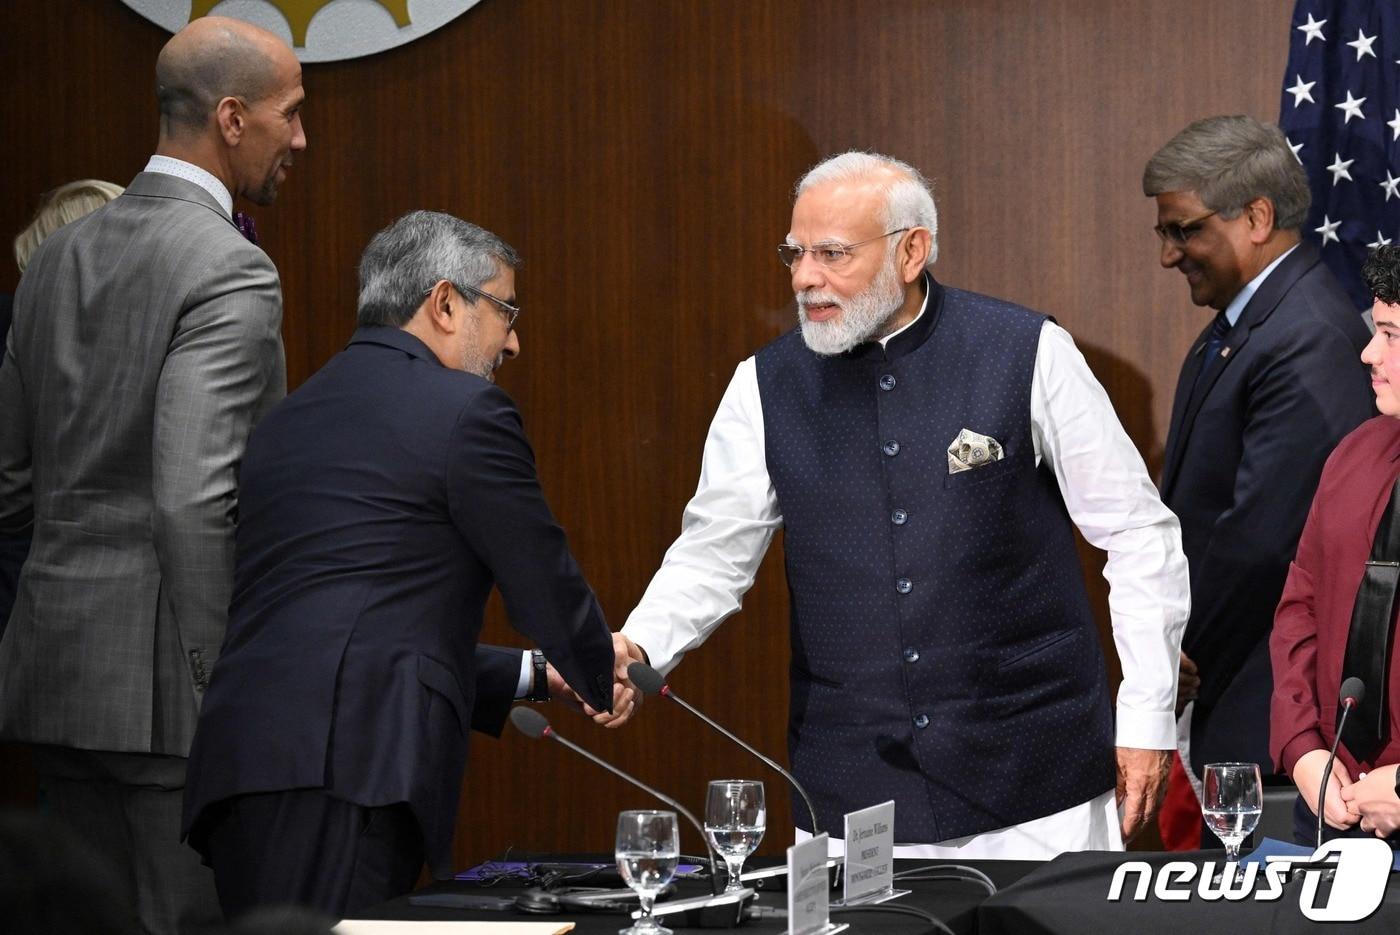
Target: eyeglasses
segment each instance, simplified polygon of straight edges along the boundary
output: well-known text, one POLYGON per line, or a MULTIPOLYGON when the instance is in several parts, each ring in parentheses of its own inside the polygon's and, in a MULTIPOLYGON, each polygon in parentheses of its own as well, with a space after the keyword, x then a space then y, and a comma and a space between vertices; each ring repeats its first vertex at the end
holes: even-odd
POLYGON ((1201 223, 1218 212, 1212 210, 1198 216, 1177 222, 1170 222, 1154 226, 1154 231, 1163 242, 1168 242, 1177 247, 1183 247, 1201 228, 1201 223))
MULTIPOLYGON (((489 300, 506 316, 507 331, 512 329, 521 311, 519 307, 475 287, 460 285, 456 283, 451 283, 464 297, 468 294, 489 300)), ((432 293, 432 288, 423 294, 425 298, 432 293)))
POLYGON ((793 269, 799 264, 805 255, 811 255, 821 266, 831 269, 838 268, 848 262, 852 255, 852 251, 857 247, 880 240, 886 237, 908 231, 909 226, 887 232, 864 241, 850 244, 844 244, 837 242, 824 242, 805 248, 788 242, 777 247, 780 260, 784 266, 793 269))

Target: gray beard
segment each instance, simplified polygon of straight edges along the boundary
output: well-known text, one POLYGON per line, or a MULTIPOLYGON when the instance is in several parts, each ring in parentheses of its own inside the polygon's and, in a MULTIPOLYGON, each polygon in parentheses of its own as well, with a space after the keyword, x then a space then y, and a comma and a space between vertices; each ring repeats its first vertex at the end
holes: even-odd
POLYGON ((831 356, 842 354, 863 342, 881 337, 905 298, 893 262, 887 263, 871 284, 858 294, 846 300, 827 293, 809 291, 797 294, 798 316, 803 339, 809 349, 820 355, 831 356), (819 322, 810 321, 805 314, 808 304, 836 304, 841 312, 830 320, 819 322))

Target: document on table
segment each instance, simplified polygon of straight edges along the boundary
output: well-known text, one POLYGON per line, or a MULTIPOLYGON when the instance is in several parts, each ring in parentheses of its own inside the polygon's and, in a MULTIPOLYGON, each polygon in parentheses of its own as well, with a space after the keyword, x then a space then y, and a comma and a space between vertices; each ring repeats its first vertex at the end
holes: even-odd
POLYGON ((338 935, 562 935, 571 931, 575 926, 573 922, 450 921, 368 920, 351 920, 342 920, 332 931, 338 935))

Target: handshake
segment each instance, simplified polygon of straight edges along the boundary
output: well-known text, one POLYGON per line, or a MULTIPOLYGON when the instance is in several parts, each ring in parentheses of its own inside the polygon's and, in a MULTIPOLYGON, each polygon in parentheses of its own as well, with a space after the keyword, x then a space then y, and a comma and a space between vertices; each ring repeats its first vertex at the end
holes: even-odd
POLYGON ((551 663, 547 667, 550 700, 566 702, 597 723, 609 728, 618 727, 627 722, 641 702, 642 694, 628 677, 628 666, 635 662, 649 663, 642 649, 620 632, 614 632, 612 638, 615 656, 612 712, 598 712, 582 701, 578 695, 563 679, 551 663))

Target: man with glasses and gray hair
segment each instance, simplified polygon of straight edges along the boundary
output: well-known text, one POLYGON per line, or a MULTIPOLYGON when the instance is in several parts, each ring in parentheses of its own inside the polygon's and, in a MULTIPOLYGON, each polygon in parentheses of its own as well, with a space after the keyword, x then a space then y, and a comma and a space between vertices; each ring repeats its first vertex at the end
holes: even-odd
POLYGON ((1311 199, 1306 175, 1279 128, 1245 116, 1218 116, 1191 123, 1152 156, 1143 173, 1143 193, 1156 201, 1161 265, 1185 275, 1193 304, 1215 310, 1214 318, 1188 348, 1176 388, 1160 486, 1164 501, 1179 517, 1191 578, 1192 612, 1183 638, 1178 713, 1183 716, 1184 758, 1197 777, 1209 762, 1255 762, 1269 774, 1269 705, 1272 686, 1268 642, 1274 614, 1325 459, 1339 440, 1375 412, 1365 369, 1358 356, 1369 337, 1368 328, 1313 246, 1300 237, 1311 199))
POLYGON ((271 411, 251 436, 242 465, 234 592, 224 650, 212 674, 191 753, 184 830, 212 865, 221 904, 230 919, 257 905, 294 902, 341 917, 413 889, 425 856, 436 877, 450 875, 452 837, 471 728, 499 735, 514 697, 544 700, 573 690, 590 709, 625 721, 634 700, 630 689, 614 683, 614 649, 601 610, 543 496, 518 411, 491 376, 504 359, 516 356, 515 251, 497 236, 452 216, 418 210, 376 234, 361 259, 358 329, 347 348, 271 411), (491 587, 499 588, 512 627, 539 643, 542 655, 476 645, 491 587))
POLYGON ((777 528, 783 528, 791 606, 790 755, 792 770, 812 795, 820 827, 839 836, 844 812, 894 799, 896 856, 1046 859, 1066 850, 1120 848, 1155 811, 1173 742, 1176 655, 1189 603, 1176 519, 1160 502, 1140 458, 1070 336, 1044 316, 1002 301, 943 286, 929 272, 937 253, 937 214, 928 184, 912 166, 886 156, 850 151, 819 164, 798 183, 789 234, 778 251, 796 294, 799 326, 740 364, 709 430, 699 488, 685 511, 682 532, 623 630, 665 672, 737 609, 777 528), (1074 543, 1073 526, 1106 552, 1112 622, 1124 674, 1114 717, 1102 654, 1074 543))

